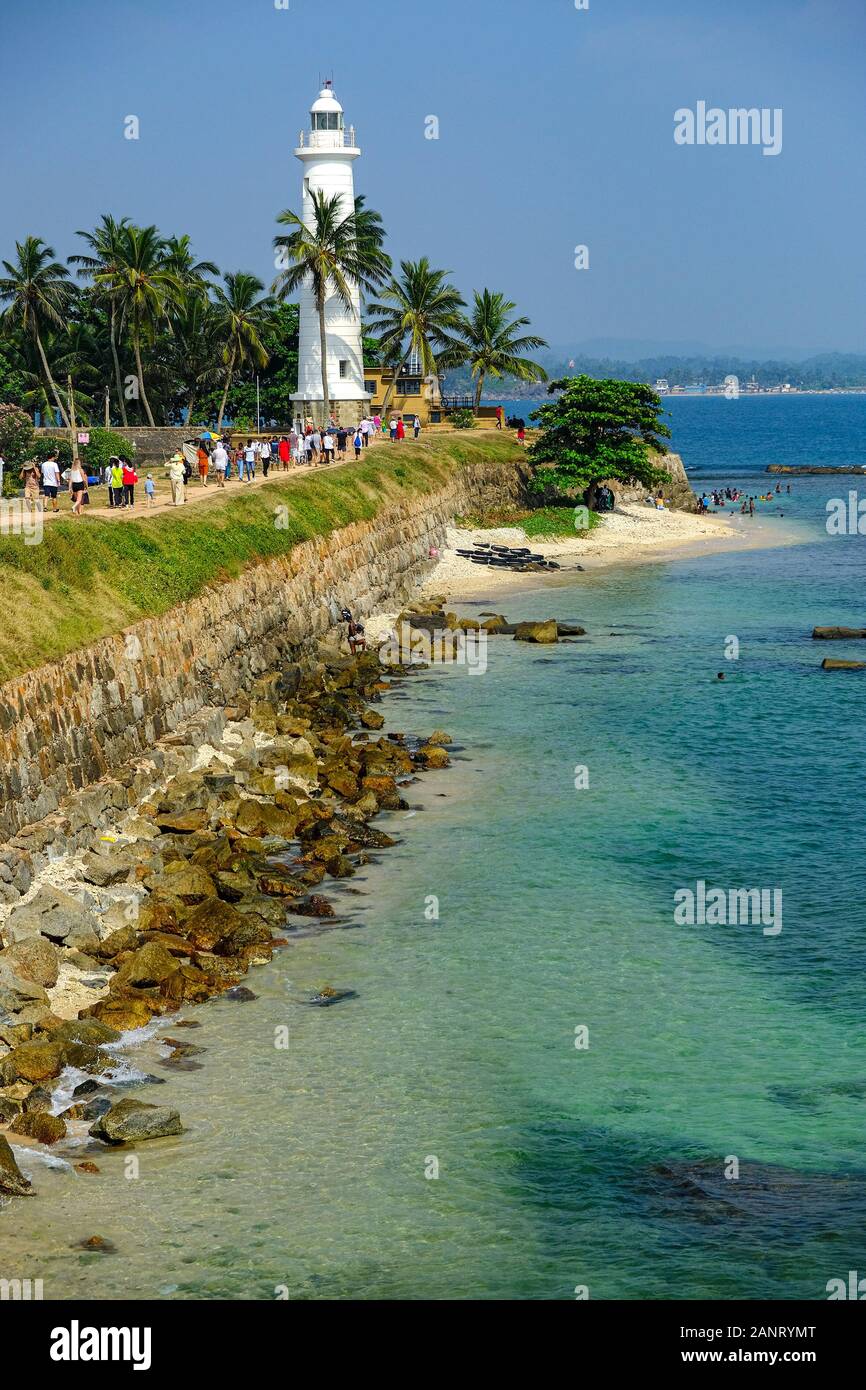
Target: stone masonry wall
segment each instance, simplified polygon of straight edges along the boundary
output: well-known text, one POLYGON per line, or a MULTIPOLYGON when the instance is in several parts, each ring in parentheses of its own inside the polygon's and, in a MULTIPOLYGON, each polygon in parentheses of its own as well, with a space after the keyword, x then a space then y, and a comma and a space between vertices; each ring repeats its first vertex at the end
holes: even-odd
MULTIPOLYGON (((16 833, 67 805, 100 801, 98 789, 81 795, 202 713, 228 703, 268 668, 312 645, 334 626, 333 601, 361 615, 400 604, 430 571, 429 547, 443 545, 446 526, 456 514, 515 504, 521 496, 521 476, 515 465, 482 464, 460 469, 440 491, 386 506, 373 521, 354 523, 322 538, 300 544, 283 557, 254 566, 237 579, 211 587, 194 600, 0 686, 0 840, 27 845, 16 833)), ((114 782, 107 803, 125 799, 124 783, 114 782)), ((132 778, 126 779, 131 803, 132 778)))

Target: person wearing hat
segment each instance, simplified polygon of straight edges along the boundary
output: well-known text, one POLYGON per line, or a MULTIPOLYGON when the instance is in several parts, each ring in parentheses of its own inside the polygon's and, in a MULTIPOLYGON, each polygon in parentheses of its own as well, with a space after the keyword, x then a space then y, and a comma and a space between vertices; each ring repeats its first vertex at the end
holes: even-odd
POLYGON ((28 459, 21 465, 21 474, 24 485, 24 498, 27 509, 31 511, 40 511, 39 498, 39 492, 40 470, 38 462, 34 459, 28 459))
POLYGON ((185 500, 184 492, 185 486, 185 472, 183 454, 177 453, 171 457, 168 467, 168 475, 171 487, 172 501, 175 506, 183 505, 185 500))

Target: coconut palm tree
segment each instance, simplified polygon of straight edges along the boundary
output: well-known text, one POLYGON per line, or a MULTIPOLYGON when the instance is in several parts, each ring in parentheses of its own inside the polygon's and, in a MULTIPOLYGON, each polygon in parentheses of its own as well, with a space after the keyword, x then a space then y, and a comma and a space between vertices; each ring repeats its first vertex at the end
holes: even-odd
POLYGON ((425 376, 438 375, 440 359, 443 365, 451 365, 459 359, 463 350, 458 335, 464 322, 461 311, 466 305, 457 289, 447 282, 450 271, 432 268, 427 257, 416 262, 401 261, 400 278, 393 277, 371 309, 370 329, 379 339, 384 361, 394 368, 393 378, 387 389, 382 409, 384 414, 397 387, 398 380, 412 354, 417 354, 425 376))
POLYGON ((47 359, 43 339, 43 332, 65 327, 74 288, 68 283, 68 269, 54 259, 55 251, 39 238, 27 237, 23 243, 16 243, 17 263, 2 262, 6 275, 0 278, 0 302, 7 303, 2 318, 9 326, 20 328, 36 348, 44 381, 66 427, 70 423, 47 359))
POLYGON ((222 341, 220 316, 215 306, 195 288, 182 291, 172 313, 172 336, 168 358, 168 363, 172 376, 185 387, 187 402, 187 424, 192 425, 197 395, 218 385, 223 376, 222 363, 222 341))
POLYGON ((77 254, 68 258, 70 263, 78 266, 81 277, 95 280, 97 274, 109 277, 93 289, 95 297, 107 303, 109 311, 109 334, 117 397, 123 426, 128 424, 118 349, 118 341, 120 330, 119 298, 115 273, 119 265, 120 231, 129 225, 129 219, 124 217, 117 221, 110 215, 104 214, 93 232, 79 231, 75 234, 82 238, 90 248, 92 254, 77 254))
POLYGON ((165 267, 174 273, 184 291, 195 290, 205 296, 211 288, 208 277, 219 277, 219 268, 211 261, 195 261, 192 253, 190 237, 185 234, 179 237, 174 236, 166 239, 164 245, 165 267))
POLYGON ((381 248, 381 219, 374 212, 362 209, 360 225, 355 211, 343 216, 341 194, 329 196, 320 189, 312 192, 312 226, 308 228, 302 218, 287 209, 278 215, 277 222, 292 229, 288 234, 277 234, 273 245, 282 251, 284 266, 271 288, 279 299, 284 299, 306 283, 311 283, 319 321, 324 424, 330 419, 330 392, 328 378, 327 340, 325 311, 328 298, 335 295, 350 312, 354 312, 354 289, 372 291, 387 275, 387 258, 381 248))
POLYGON ((502 294, 485 289, 481 292, 475 291, 471 313, 463 318, 458 331, 462 342, 451 365, 468 364, 476 380, 475 411, 479 408, 486 378, 511 376, 525 382, 547 380, 547 374, 543 367, 522 354, 548 346, 540 336, 519 333, 531 324, 526 317, 510 318, 517 305, 505 299, 502 294))
POLYGON ((265 285, 254 276, 243 272, 225 273, 223 286, 216 287, 214 293, 215 330, 223 340, 223 359, 225 366, 225 384, 217 422, 217 432, 221 430, 228 395, 236 369, 247 363, 260 367, 267 366, 268 355, 260 338, 275 301, 269 296, 260 297, 265 285))
POLYGON ((94 273, 94 283, 105 288, 110 295, 116 296, 121 324, 129 322, 135 357, 138 389, 149 425, 153 427, 155 423, 146 392, 141 353, 142 338, 153 341, 158 324, 164 318, 169 301, 180 293, 180 280, 165 261, 165 242, 154 225, 142 228, 127 224, 119 227, 115 263, 94 273))
POLYGON ((382 217, 376 210, 366 208, 366 195, 357 195, 354 201, 356 238, 362 256, 376 266, 374 286, 382 283, 392 274, 392 260, 383 249, 386 234, 382 217))

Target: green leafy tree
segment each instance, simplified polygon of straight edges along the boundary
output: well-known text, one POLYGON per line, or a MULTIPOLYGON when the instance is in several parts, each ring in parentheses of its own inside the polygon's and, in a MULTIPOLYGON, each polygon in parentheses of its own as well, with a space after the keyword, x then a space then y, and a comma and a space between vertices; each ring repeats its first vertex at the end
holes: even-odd
POLYGON ((16 243, 17 263, 2 262, 6 275, 0 278, 0 302, 7 303, 2 318, 10 327, 19 327, 36 348, 44 381, 65 425, 69 427, 69 420, 49 364, 44 345, 44 332, 64 326, 73 293, 67 268, 54 259, 55 251, 38 238, 28 236, 22 243, 16 243))
POLYGON ((224 389, 217 420, 217 431, 221 430, 227 399, 236 368, 249 364, 264 367, 269 360, 262 339, 268 316, 274 305, 272 297, 262 295, 265 286, 255 276, 242 272, 230 273, 224 275, 224 285, 215 288, 216 332, 222 336, 225 370, 224 389))
POLYGON ((636 480, 649 487, 660 481, 665 475, 652 460, 652 455, 667 452, 663 439, 671 436, 668 428, 661 420, 661 398, 647 385, 608 379, 599 380, 583 375, 551 382, 548 391, 562 393, 533 413, 532 418, 540 421, 541 434, 529 449, 528 457, 534 468, 533 488, 540 492, 550 487, 569 492, 590 492, 590 507, 596 486, 605 479, 636 480))
POLYGON ((133 443, 113 431, 98 428, 90 431, 90 441, 81 451, 88 473, 99 475, 112 456, 119 457, 129 462, 134 461, 135 451, 133 443))
POLYGON ((321 189, 312 192, 312 226, 308 227, 302 218, 288 209, 278 215, 277 222, 292 230, 274 237, 274 247, 281 252, 283 268, 274 281, 273 292, 282 300, 307 283, 311 284, 319 322, 324 424, 329 420, 331 402, 328 375, 327 337, 325 312, 328 298, 335 295, 350 312, 354 312, 353 293, 355 289, 371 291, 384 279, 389 263, 381 249, 378 214, 362 209, 360 224, 355 210, 343 217, 341 195, 328 196, 321 189))
POLYGON ((509 376, 524 382, 538 382, 547 380, 547 374, 543 367, 523 354, 547 347, 546 341, 539 336, 520 332, 531 325, 526 317, 511 318, 516 305, 499 293, 485 289, 481 292, 475 291, 471 313, 462 319, 459 333, 465 344, 465 359, 475 380, 475 411, 479 409, 486 379, 509 376))
POLYGON ((370 307, 370 329, 379 339, 383 361, 395 368, 392 382, 388 386, 382 408, 386 413, 400 377, 411 355, 416 352, 425 376, 437 375, 439 370, 438 356, 446 366, 451 360, 462 361, 463 349, 458 335, 464 322, 461 311, 466 306, 457 289, 448 282, 449 271, 432 268, 427 257, 416 262, 401 261, 400 277, 394 277, 380 293, 378 302, 370 307))
POLYGON ((0 340, 0 401, 21 406, 23 393, 26 389, 26 365, 22 353, 22 338, 20 333, 11 330, 4 340, 0 340))

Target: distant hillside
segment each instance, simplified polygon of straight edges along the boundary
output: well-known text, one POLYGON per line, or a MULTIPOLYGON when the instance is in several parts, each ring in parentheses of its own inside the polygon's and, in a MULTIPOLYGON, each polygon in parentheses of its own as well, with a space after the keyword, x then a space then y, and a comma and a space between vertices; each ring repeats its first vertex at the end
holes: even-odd
MULTIPOLYGON (((632 362, 609 358, 577 357, 564 361, 545 354, 538 354, 551 379, 584 373, 594 377, 647 382, 651 384, 664 377, 671 385, 720 384, 728 374, 736 375, 744 385, 754 376, 759 386, 772 387, 787 383, 801 389, 866 388, 866 355, 846 353, 824 353, 797 362, 780 360, 752 360, 734 357, 657 355, 632 362)), ((536 398, 544 393, 544 387, 504 378, 486 391, 486 398, 491 400, 536 398)), ((446 374, 445 394, 465 394, 472 390, 471 374, 463 370, 446 374)))

